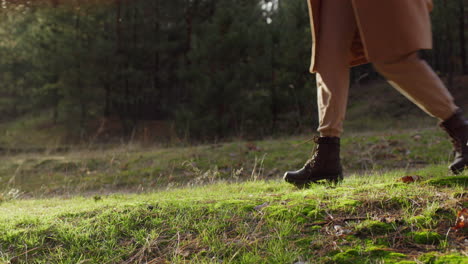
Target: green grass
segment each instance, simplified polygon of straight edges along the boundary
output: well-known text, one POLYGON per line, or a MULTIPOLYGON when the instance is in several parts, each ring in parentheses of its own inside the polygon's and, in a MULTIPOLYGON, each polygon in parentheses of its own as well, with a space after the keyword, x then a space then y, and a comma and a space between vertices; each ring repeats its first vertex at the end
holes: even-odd
POLYGON ((456 263, 463 263, 463 234, 449 230, 454 223, 463 198, 457 193, 466 192, 468 176, 462 176, 449 187, 432 183, 435 178, 447 176, 436 166, 420 172, 430 180, 409 184, 397 182, 404 172, 392 172, 361 177, 357 175, 349 177, 339 186, 315 185, 308 189, 300 190, 278 180, 237 183, 219 183, 198 187, 176 189, 145 194, 119 194, 63 199, 55 198, 43 200, 11 200, 3 202, 0 207, 0 261, 15 263, 215 263, 292 263, 300 261, 311 263, 396 263, 404 260, 413 261, 424 258, 429 251, 433 254, 432 262, 449 257, 456 263))
POLYGON ((308 189, 298 189, 280 180, 283 170, 300 167, 312 149, 312 143, 302 143, 307 137, 298 137, 249 142, 237 142, 198 146, 148 149, 129 145, 105 150, 84 150, 61 154, 21 154, 2 157, 0 165, 0 232, 0 263, 301 263, 466 263, 466 229, 456 231, 451 229, 455 224, 457 212, 468 206, 468 175, 452 176, 447 169, 450 147, 445 135, 433 129, 395 131, 385 134, 373 132, 349 135, 343 139, 342 156, 347 175, 343 183, 337 186, 317 184, 308 189), (423 180, 408 184, 397 180, 406 175, 419 175, 423 180))

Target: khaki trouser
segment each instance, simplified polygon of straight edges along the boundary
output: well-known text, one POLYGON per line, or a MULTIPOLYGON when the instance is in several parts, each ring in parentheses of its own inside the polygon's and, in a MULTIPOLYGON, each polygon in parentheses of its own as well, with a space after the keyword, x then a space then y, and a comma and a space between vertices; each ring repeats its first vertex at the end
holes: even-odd
MULTIPOLYGON (((355 31, 357 27, 351 1, 337 0, 322 1, 320 37, 318 39, 322 42, 318 45, 317 56, 317 94, 319 118, 319 126, 318 130, 322 136, 340 136, 343 130, 343 122, 345 117, 349 85, 349 70, 350 49, 355 31)), ((454 103, 453 98, 438 76, 434 72, 427 63, 420 59, 416 53, 406 54, 387 62, 373 62, 374 66, 382 75, 388 79, 391 85, 431 116, 444 120, 450 117, 458 108, 454 103)))

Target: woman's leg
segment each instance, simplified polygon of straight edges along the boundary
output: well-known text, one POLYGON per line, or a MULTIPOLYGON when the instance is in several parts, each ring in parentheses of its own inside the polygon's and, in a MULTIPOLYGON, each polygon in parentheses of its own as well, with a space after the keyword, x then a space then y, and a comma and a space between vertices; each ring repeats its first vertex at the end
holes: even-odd
POLYGON ((311 183, 321 180, 326 180, 336 182, 342 179, 342 169, 340 161, 340 136, 345 115, 349 85, 349 65, 351 45, 357 27, 350 0, 324 0, 320 12, 320 26, 318 42, 316 63, 317 69, 317 90, 319 117, 319 131, 322 137, 314 139, 317 146, 313 157, 300 170, 285 172, 284 179, 288 182, 300 186, 306 186, 311 183))
POLYGON ((417 53, 413 53, 388 63, 374 63, 374 65, 389 81, 393 86, 428 114, 437 118, 441 121, 440 125, 449 135, 452 139, 455 153, 455 159, 449 167, 453 173, 458 174, 462 172, 468 165, 468 122, 462 117, 461 112, 455 104, 452 96, 438 76, 434 72, 429 65, 418 57, 417 53))
POLYGON ((455 104, 452 96, 440 79, 427 63, 418 56, 416 52, 395 60, 389 63, 374 63, 375 68, 389 81, 389 83, 410 100, 431 116, 435 117, 442 121, 448 119, 456 112, 458 108, 455 104))
POLYGON ((351 0, 327 0, 322 2, 320 13, 319 35, 316 56, 317 73, 316 77, 317 81, 317 97, 319 117, 319 124, 318 131, 322 136, 333 137, 339 137, 343 130, 343 123, 345 116, 348 96, 349 84, 349 64, 352 41, 357 29, 356 21, 354 15, 351 0))

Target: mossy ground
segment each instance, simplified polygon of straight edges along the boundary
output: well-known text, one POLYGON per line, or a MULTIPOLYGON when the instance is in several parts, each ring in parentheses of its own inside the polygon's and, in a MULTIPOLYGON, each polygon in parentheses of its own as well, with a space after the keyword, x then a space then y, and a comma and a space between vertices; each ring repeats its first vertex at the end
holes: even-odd
POLYGON ((369 134, 352 136, 344 140, 343 156, 348 175, 340 185, 316 184, 307 189, 298 189, 280 180, 281 171, 301 165, 310 149, 308 143, 291 148, 304 138, 262 141, 250 146, 245 142, 183 148, 157 149, 129 149, 77 152, 56 156, 18 155, 3 158, 0 167, 3 187, 0 205, 0 263, 298 263, 466 263, 466 232, 452 230, 459 210, 467 205, 468 174, 453 177, 446 168, 450 146, 441 133, 430 129, 383 135, 369 134), (407 184, 397 180, 408 174, 422 176, 423 180, 407 184))
MULTIPOLYGON (((466 191, 466 185, 439 186, 426 182, 406 184, 395 181, 403 174, 394 172, 364 177, 351 176, 338 186, 315 185, 308 189, 299 190, 278 180, 237 183, 218 183, 201 187, 185 188, 145 194, 116 194, 94 197, 57 198, 42 200, 12 200, 2 203, 0 210, 0 259, 7 263, 219 263, 293 263, 301 261, 311 263, 398 263, 402 261, 420 261, 419 263, 436 263, 440 259, 451 259, 449 263, 463 263, 466 247, 464 234, 449 229, 455 224, 456 214, 465 198, 453 194, 466 191), (429 258, 432 262, 420 262, 429 258)), ((428 177, 444 177, 436 174, 428 177)))

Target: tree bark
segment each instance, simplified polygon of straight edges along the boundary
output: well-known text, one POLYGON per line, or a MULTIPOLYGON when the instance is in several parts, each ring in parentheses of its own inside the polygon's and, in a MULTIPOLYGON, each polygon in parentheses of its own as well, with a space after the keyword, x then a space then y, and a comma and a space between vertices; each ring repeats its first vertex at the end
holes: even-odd
POLYGON ((459 28, 460 48, 461 68, 462 74, 468 74, 467 56, 466 47, 466 37, 465 32, 466 34, 465 23, 465 16, 466 10, 465 12, 466 6, 465 8, 464 0, 459 0, 459 13, 460 11, 459 18, 459 28))

